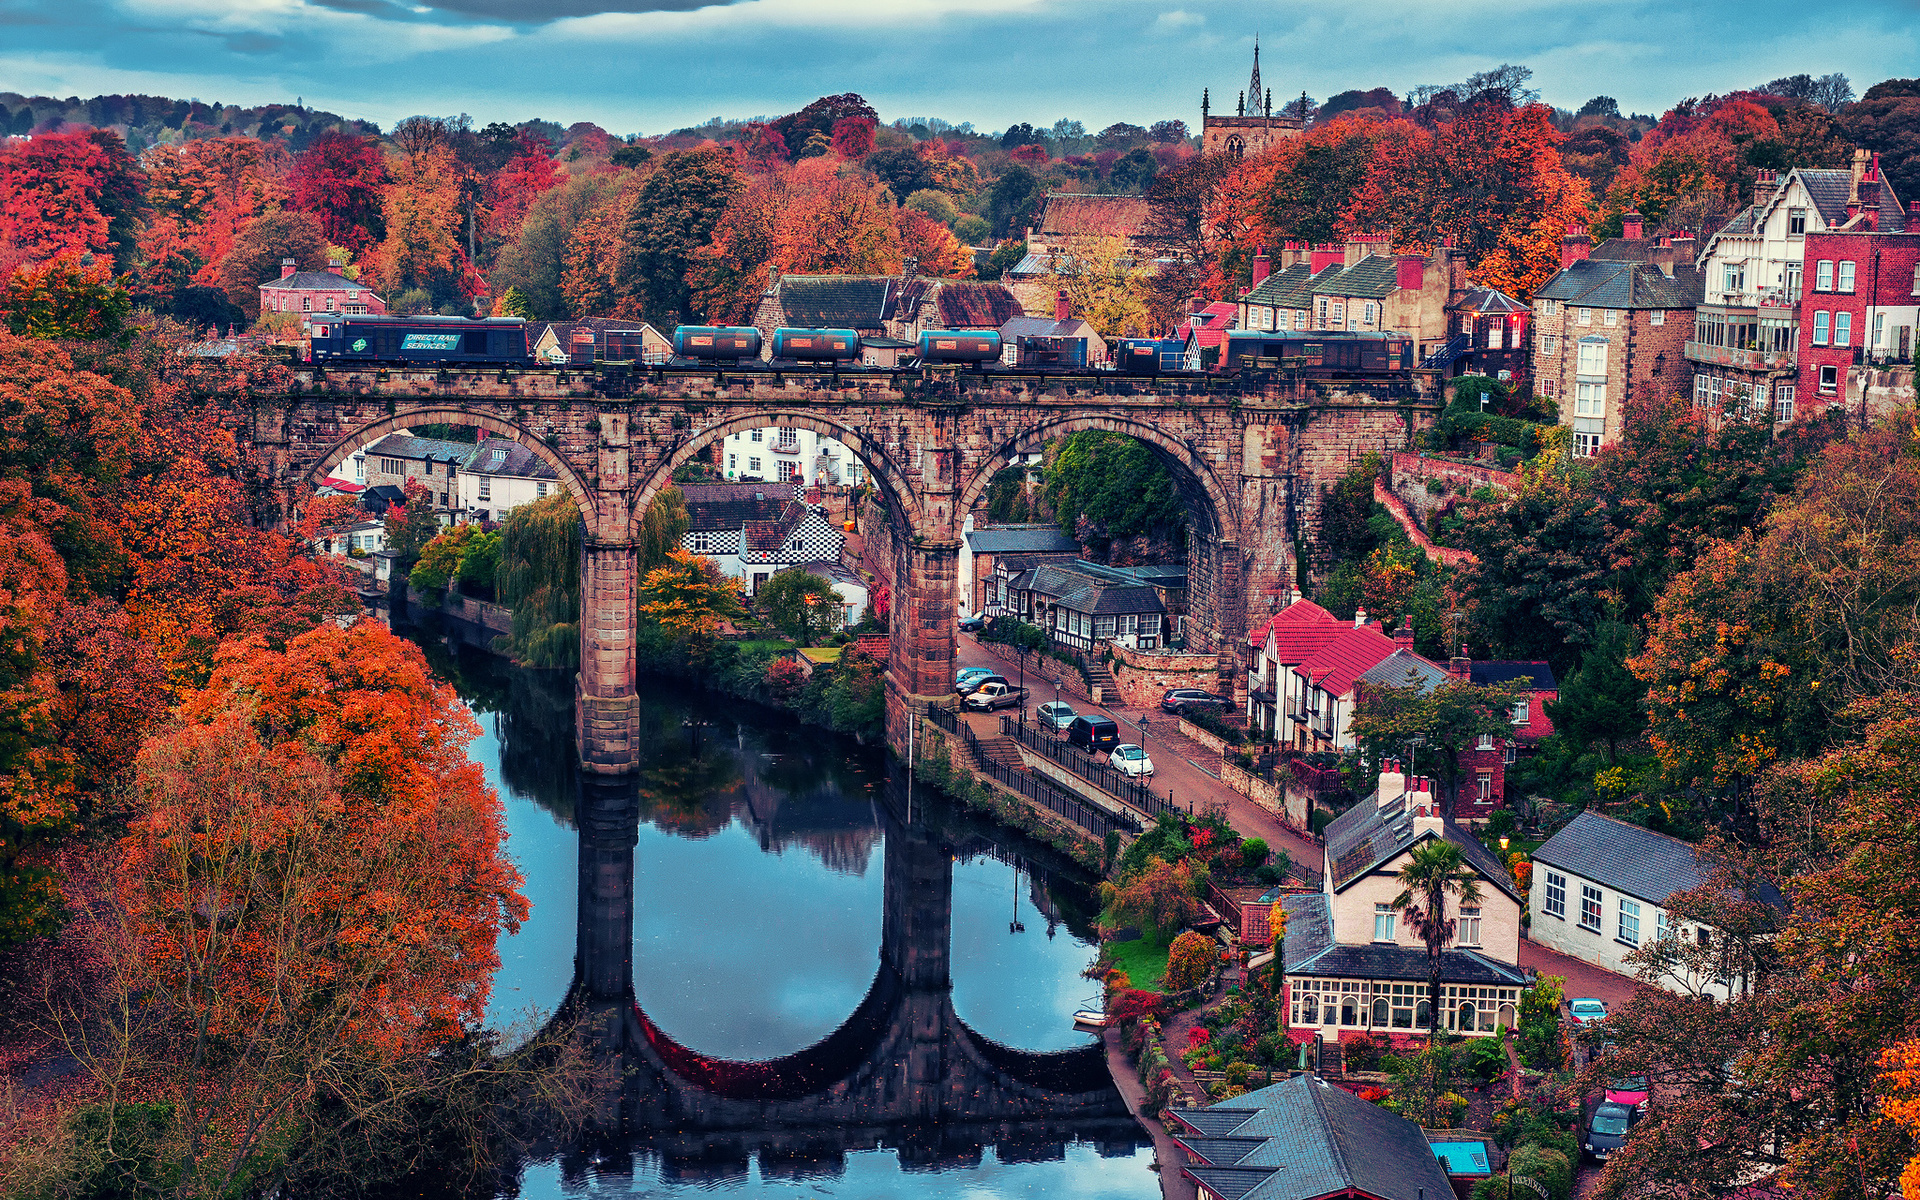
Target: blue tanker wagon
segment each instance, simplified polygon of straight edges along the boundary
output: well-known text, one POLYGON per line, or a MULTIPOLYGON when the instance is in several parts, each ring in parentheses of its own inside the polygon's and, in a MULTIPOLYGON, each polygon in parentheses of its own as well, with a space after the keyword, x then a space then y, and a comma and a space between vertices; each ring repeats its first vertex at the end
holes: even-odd
POLYGON ((519 318, 491 317, 482 319, 435 316, 352 316, 341 314, 313 314, 309 320, 311 335, 310 361, 446 364, 528 365, 532 362, 525 321, 519 318))

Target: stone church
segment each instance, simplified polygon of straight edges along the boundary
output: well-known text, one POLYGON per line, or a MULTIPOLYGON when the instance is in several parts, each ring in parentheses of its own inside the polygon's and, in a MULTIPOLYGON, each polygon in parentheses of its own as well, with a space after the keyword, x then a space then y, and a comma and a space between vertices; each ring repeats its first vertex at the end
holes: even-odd
POLYGON ((1270 89, 1262 89, 1258 44, 1256 39, 1250 82, 1237 101, 1235 116, 1214 116, 1211 111, 1210 97, 1203 93, 1201 147, 1203 154, 1258 155, 1281 140, 1299 137, 1305 125, 1299 117, 1273 116, 1273 101, 1270 89))

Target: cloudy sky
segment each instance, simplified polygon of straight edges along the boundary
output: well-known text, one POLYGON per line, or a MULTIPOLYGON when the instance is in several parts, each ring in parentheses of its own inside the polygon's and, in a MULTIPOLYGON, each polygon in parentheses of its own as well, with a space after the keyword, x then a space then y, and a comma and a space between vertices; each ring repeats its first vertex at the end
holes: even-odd
POLYGON ((1117 120, 1143 124, 1175 116, 1196 125, 1201 88, 1212 88, 1217 112, 1244 89, 1254 35, 1260 36, 1264 79, 1278 102, 1303 90, 1318 99, 1344 89, 1450 82, 1501 61, 1532 65, 1545 100, 1570 108, 1599 93, 1615 95, 1624 111, 1660 112, 1682 96, 1735 89, 1786 74, 1845 72, 1860 92, 1876 80, 1920 71, 1915 0, 1870 0, 1824 9, 1816 22, 1803 0, 1388 0, 1347 6, 1284 6, 1228 0, 1182 0, 1182 4, 1059 0, 650 0, 0 0, 0 91, 62 95, 139 92, 247 105, 292 100, 389 125, 408 114, 469 112, 476 120, 592 120, 617 133, 657 133, 717 116, 779 115, 825 93, 861 92, 883 117, 936 116, 986 129, 1072 117, 1095 129, 1117 120))

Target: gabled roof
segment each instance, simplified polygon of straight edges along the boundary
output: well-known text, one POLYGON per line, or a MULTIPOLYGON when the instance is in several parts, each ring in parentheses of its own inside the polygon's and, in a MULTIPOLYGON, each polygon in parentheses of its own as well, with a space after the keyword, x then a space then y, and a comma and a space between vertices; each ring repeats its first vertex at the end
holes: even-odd
POLYGON ((1474 685, 1491 686, 1526 679, 1535 691, 1557 691, 1557 684, 1550 663, 1538 661, 1501 660, 1475 660, 1469 664, 1469 679, 1474 685))
POLYGON ((1035 528, 988 528, 971 531, 965 535, 969 546, 976 554, 1001 554, 1013 552, 1066 553, 1077 554, 1080 549, 1079 543, 1055 527, 1035 528))
POLYGON ((1589 258, 1610 261, 1637 262, 1648 262, 1658 245, 1654 239, 1646 238, 1630 239, 1623 237, 1610 237, 1591 247, 1589 258))
POLYGON ((474 444, 400 434, 392 434, 362 451, 364 455, 439 462, 462 462, 475 449, 474 444))
POLYGON ((1675 265, 1673 276, 1668 276, 1657 266, 1640 262, 1591 258, 1575 262, 1558 273, 1535 293, 1537 298, 1551 299, 1582 306, 1623 309, 1671 309, 1696 307, 1704 295, 1704 280, 1700 272, 1689 266, 1675 265))
POLYGON ((1225 1200, 1295 1200, 1356 1193, 1384 1200, 1417 1200, 1451 1195, 1450 1184, 1419 1125, 1313 1075, 1303 1074, 1197 1111, 1178 1113, 1178 1118, 1193 1127, 1205 1126, 1208 1145, 1224 1158, 1230 1142, 1252 1141, 1258 1144, 1229 1166, 1189 1166, 1184 1170, 1225 1200))
POLYGON ((1065 236, 1113 236, 1130 238, 1138 235, 1148 218, 1148 202, 1144 195, 1110 195, 1060 192, 1048 194, 1037 231, 1065 236))
POLYGON ((1155 589, 1150 586, 1090 582, 1085 586, 1058 599, 1057 604, 1073 611, 1097 615, 1131 613, 1164 612, 1164 608, 1155 589))
POLYGON ((1010 340, 1025 336, 1094 339, 1100 337, 1087 322, 1078 318, 1072 318, 1062 323, 1051 319, 1022 316, 1015 316, 1007 320, 999 329, 1003 339, 1010 340))
POLYGON ((1405 648, 1399 648, 1360 676, 1357 682, 1378 687, 1413 688, 1423 695, 1444 683, 1449 677, 1445 669, 1405 648))
POLYGON ((1216 300, 1208 304, 1196 313, 1189 314, 1183 321, 1181 330, 1184 341, 1189 345, 1196 344, 1203 348, 1221 346, 1227 332, 1236 322, 1238 314, 1238 304, 1216 300))
POLYGON ((739 484, 679 484, 688 511, 690 532, 738 531, 747 521, 766 521, 778 515, 782 506, 791 496, 791 488, 763 483, 739 484))
POLYGON ((1289 622, 1276 622, 1269 626, 1275 661, 1283 665, 1297 666, 1352 628, 1348 623, 1329 618, 1325 620, 1306 619, 1289 622))
POLYGON ((504 438, 488 438, 472 448, 462 464, 462 470, 471 474, 539 479, 558 479, 557 471, 541 459, 531 449, 516 441, 504 438))
MULTIPOLYGON (((1830 229, 1848 221, 1847 200, 1853 186, 1851 168, 1817 169, 1800 168, 1795 171, 1818 211, 1824 223, 1830 229)), ((1883 173, 1879 182, 1879 232, 1901 232, 1905 231, 1904 210, 1883 173)))
POLYGON ((1278 625, 1302 622, 1315 623, 1339 623, 1330 612, 1311 601, 1302 598, 1292 601, 1286 609, 1281 609, 1266 621, 1256 626, 1249 632, 1248 639, 1249 644, 1256 647, 1264 647, 1269 631, 1278 625))
POLYGON ((895 276, 865 275, 793 275, 782 277, 777 284, 780 303, 788 324, 797 327, 869 329, 880 327, 887 318, 898 280, 895 276))
POLYGON ((1309 290, 1312 294, 1342 297, 1383 299, 1397 289, 1397 259, 1376 255, 1368 255, 1349 267, 1324 272, 1314 280, 1309 290))
POLYGON ((1311 677, 1316 685, 1335 697, 1347 694, 1361 675, 1395 652, 1396 642, 1380 632, 1376 625, 1348 629, 1326 643, 1297 666, 1296 670, 1311 677))
MULTIPOLYGON (((1417 829, 1404 795, 1383 805, 1377 802, 1377 793, 1361 800, 1327 826, 1323 837, 1333 890, 1338 893, 1403 854, 1429 834, 1417 829)), ((1493 885, 1517 901, 1521 899, 1512 882, 1511 875, 1477 839, 1448 818, 1442 817, 1439 836, 1459 846, 1467 863, 1493 885)))
POLYGON ((769 553, 782 549, 794 529, 804 520, 808 510, 797 501, 787 500, 783 504, 778 514, 771 519, 745 521, 742 526, 743 544, 741 548, 743 556, 750 551, 769 553))
POLYGON ((1481 287, 1468 290, 1461 298, 1445 306, 1450 310, 1489 314, 1522 313, 1528 311, 1527 307, 1498 289, 1481 287))
POLYGON ((1580 813, 1535 852, 1534 859, 1653 904, 1664 905, 1673 893, 1697 888, 1707 881, 1708 871, 1693 845, 1644 828, 1588 811, 1580 813))
POLYGON ((1291 302, 1291 298, 1303 294, 1311 279, 1312 273, 1309 263, 1299 262, 1270 275, 1244 297, 1244 302, 1256 305, 1290 308, 1303 308, 1304 304, 1291 302))

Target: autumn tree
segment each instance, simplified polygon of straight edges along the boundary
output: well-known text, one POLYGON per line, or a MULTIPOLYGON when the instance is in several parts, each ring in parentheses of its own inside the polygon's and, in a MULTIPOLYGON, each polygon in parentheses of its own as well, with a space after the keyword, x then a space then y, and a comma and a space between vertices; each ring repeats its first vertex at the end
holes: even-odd
POLYGON ((140 173, 120 137, 107 129, 48 133, 0 146, 0 247, 11 245, 29 262, 39 262, 65 252, 76 254, 91 252, 111 259, 116 273, 124 273, 134 266, 137 226, 144 209, 140 173))
POLYGON ((462 234, 467 214, 463 189, 466 179, 450 148, 435 146, 395 157, 389 166, 392 181, 383 191, 384 240, 367 255, 372 281, 391 293, 419 289, 430 292, 437 304, 478 293, 484 287, 462 246, 462 234))
POLYGON ((87 262, 80 256, 65 254, 40 265, 20 268, 5 282, 4 293, 0 293, 0 313, 15 335, 47 339, 116 339, 124 332, 132 302, 103 259, 87 262))
POLYGON ((706 642, 717 631, 721 622, 742 614, 740 580, 724 575, 713 561, 677 549, 671 552, 667 563, 646 573, 637 590, 640 614, 657 623, 675 639, 696 643, 706 642))
POLYGON ((250 320, 260 314, 260 284, 279 278, 283 258, 294 258, 296 270, 320 270, 326 267, 329 243, 319 220, 308 213, 279 211, 254 220, 236 239, 219 268, 220 281, 230 302, 244 311, 250 320))
POLYGON ((1206 980, 1218 958, 1217 943, 1207 936, 1191 929, 1175 937, 1169 948, 1167 965, 1163 979, 1163 988, 1169 992, 1181 992, 1197 987, 1206 980))
POLYGON ((325 238, 360 255, 382 242, 385 232, 382 192, 388 181, 387 167, 376 140, 336 130, 322 132, 294 161, 288 177, 291 204, 319 218, 325 238))
POLYGON ((1119 883, 1103 882, 1098 890, 1104 906, 1103 921, 1116 926, 1135 925, 1159 943, 1165 943, 1179 930, 1196 919, 1200 911, 1199 895, 1204 889, 1204 881, 1196 876, 1193 865, 1184 859, 1173 865, 1158 856, 1149 858, 1140 869, 1124 876, 1119 883))
POLYGON ((590 315, 583 310, 575 311, 564 284, 574 232, 618 187, 613 177, 605 175, 579 175, 531 200, 515 240, 507 242, 498 253, 490 273, 493 291, 503 296, 511 289, 525 297, 528 319, 556 320, 575 315, 590 315))
POLYGON ((1459 785, 1464 774, 1459 755, 1475 746, 1482 736, 1511 736, 1513 708, 1528 696, 1525 684, 1478 686, 1462 679, 1450 679, 1435 686, 1388 686, 1364 688, 1349 728, 1375 765, 1399 754, 1411 742, 1420 739, 1420 769, 1433 771, 1446 785, 1448 809, 1457 805, 1459 785))
POLYGON ((1118 237, 1071 237, 1053 257, 1053 267, 1047 278, 1048 285, 1067 294, 1073 315, 1085 321, 1106 338, 1145 335, 1152 325, 1145 298, 1145 282, 1153 270, 1118 237))
POLYGON ((773 255, 784 271, 806 274, 893 274, 900 270, 900 245, 891 207, 887 204, 883 190, 860 179, 796 167, 794 193, 780 213, 773 230, 773 255))
POLYGON ((927 277, 948 279, 965 278, 972 276, 972 256, 947 225, 911 209, 903 207, 894 212, 897 239, 902 257, 914 259, 917 273, 927 277))
POLYGON ((460 573, 465 555, 475 536, 481 533, 477 525, 461 524, 444 529, 433 537, 421 548, 418 559, 408 576, 409 586, 430 597, 441 597, 460 573))

